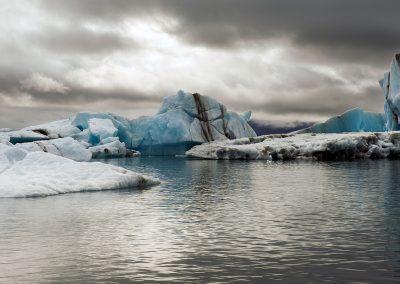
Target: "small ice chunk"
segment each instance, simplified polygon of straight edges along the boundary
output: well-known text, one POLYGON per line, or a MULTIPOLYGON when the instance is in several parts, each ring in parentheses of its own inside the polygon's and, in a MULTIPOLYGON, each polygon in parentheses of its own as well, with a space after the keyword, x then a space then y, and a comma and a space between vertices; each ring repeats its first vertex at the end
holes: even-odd
MULTIPOLYGON (((95 158, 109 158, 126 157, 127 155, 127 150, 124 143, 119 141, 118 138, 117 140, 109 142, 109 143, 102 144, 92 147, 88 148, 92 153, 92 157, 95 158)), ((103 140, 102 141, 109 139, 110 137, 103 140)))

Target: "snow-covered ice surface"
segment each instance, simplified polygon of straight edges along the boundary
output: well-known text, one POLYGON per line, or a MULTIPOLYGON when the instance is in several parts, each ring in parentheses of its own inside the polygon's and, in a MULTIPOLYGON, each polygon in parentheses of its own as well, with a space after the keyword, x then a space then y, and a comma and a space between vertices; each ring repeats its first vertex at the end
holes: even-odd
POLYGON ((0 132, 0 143, 8 143, 6 142, 15 143, 20 143, 36 141, 49 139, 50 138, 46 135, 34 131, 28 130, 16 130, 18 131, 0 132))
POLYGON ((324 134, 303 134, 281 135, 270 135, 253 138, 245 138, 236 140, 212 142, 196 146, 186 153, 187 157, 205 159, 244 159, 253 160, 260 159, 273 161, 278 160, 306 159, 327 160, 341 160, 367 158, 386 158, 395 159, 400 158, 400 132, 370 133, 359 132, 358 133, 324 134))
POLYGON ((42 134, 46 136, 51 139, 53 139, 67 137, 71 136, 80 132, 80 130, 76 127, 71 124, 71 119, 63 119, 65 120, 60 120, 42 124, 33 126, 30 126, 22 129, 22 130, 29 131, 33 131, 33 132, 42 134))
POLYGON ((92 137, 91 142, 95 144, 99 143, 104 139, 117 136, 118 130, 114 125, 113 122, 109 119, 108 119, 93 118, 89 120, 89 130, 90 134, 92 137))
POLYGON ((143 187, 158 184, 158 180, 118 167, 98 162, 78 162, 48 153, 40 152, 27 152, 17 147, 11 147, 0 143, 0 197, 30 197, 54 195, 64 193, 84 191, 91 191, 121 189, 143 187))
POLYGON ((88 149, 81 143, 77 141, 70 137, 65 137, 67 138, 63 138, 48 140, 38 141, 26 143, 19 143, 15 145, 15 146, 23 149, 30 152, 47 152, 56 155, 71 159, 77 161, 87 161, 91 160, 92 156, 92 151, 88 149))
MULTIPOLYGON (((105 144, 101 144, 96 146, 90 147, 89 150, 91 151, 93 159, 94 158, 99 158, 126 157, 127 155, 127 150, 124 143, 119 141, 118 139, 115 140, 105 144)), ((103 141, 106 140, 105 138, 103 141)))

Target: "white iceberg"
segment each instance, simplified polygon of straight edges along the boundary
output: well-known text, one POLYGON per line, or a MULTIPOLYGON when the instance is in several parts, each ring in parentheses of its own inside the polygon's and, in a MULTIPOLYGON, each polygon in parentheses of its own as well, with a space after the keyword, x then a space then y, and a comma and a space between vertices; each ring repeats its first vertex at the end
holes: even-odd
POLYGON ((91 160, 92 156, 92 151, 88 149, 81 143, 77 141, 70 137, 65 137, 67 138, 63 138, 48 140, 38 141, 27 143, 19 143, 14 146, 25 150, 31 152, 36 152, 38 151, 43 152, 47 152, 56 155, 71 159, 77 161, 87 161, 91 160))
POLYGON ((63 119, 65 120, 60 120, 42 124, 33 126, 31 126, 21 129, 24 131, 30 131, 41 134, 46 136, 50 139, 53 139, 67 137, 71 136, 80 132, 80 131, 77 127, 73 126, 71 122, 72 122, 71 119, 63 119))
MULTIPOLYGON (((103 144, 103 143, 99 145, 91 147, 89 149, 92 153, 92 158, 116 158, 121 157, 134 156, 133 152, 127 150, 124 143, 119 141, 117 137, 115 140, 108 143, 103 144)), ((102 141, 107 142, 112 139, 105 139, 102 141)))
POLYGON ((106 164, 97 162, 76 162, 66 158, 43 152, 27 152, 16 147, 11 147, 4 145, 0 145, 0 197, 30 197, 54 195, 64 193, 84 191, 93 191, 143 187, 158 184, 158 180, 121 168, 106 164))
POLYGON ((20 143, 31 142, 33 141, 46 140, 50 139, 47 135, 37 132, 30 130, 16 130, 18 131, 0 132, 0 143, 13 143, 11 144, 20 143))
POLYGON ((235 140, 207 143, 193 147, 191 150, 187 151, 186 155, 191 158, 210 159, 216 159, 269 160, 273 161, 278 160, 306 159, 329 160, 353 159, 364 158, 387 158, 394 159, 400 157, 400 132, 368 133, 358 132, 360 133, 320 134, 270 135, 253 138, 244 138, 235 140))

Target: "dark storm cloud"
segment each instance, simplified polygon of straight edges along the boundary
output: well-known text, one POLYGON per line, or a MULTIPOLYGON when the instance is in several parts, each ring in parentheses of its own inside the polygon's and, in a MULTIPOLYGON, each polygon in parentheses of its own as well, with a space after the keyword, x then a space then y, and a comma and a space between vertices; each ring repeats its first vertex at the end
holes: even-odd
POLYGON ((3 105, 14 98, 29 98, 44 109, 64 104, 68 109, 111 100, 118 105, 134 105, 141 102, 160 103, 163 96, 170 93, 171 89, 189 87, 194 92, 201 88, 204 95, 209 95, 233 107, 257 110, 267 114, 295 114, 290 118, 303 114, 319 116, 335 115, 349 108, 358 106, 381 112, 383 100, 377 82, 388 67, 391 58, 400 45, 400 18, 398 14, 400 4, 398 0, 222 0, 59 0, 33 0, 22 4, 27 17, 14 10, 0 27, 0 98, 3 105), (209 54, 206 60, 180 57, 182 50, 190 57, 199 50, 209 54), (254 93, 260 97, 260 103, 246 105, 246 98, 235 91, 248 95, 254 93), (285 51, 263 64, 263 57, 270 57, 265 51, 275 48, 285 51), (49 79, 37 84, 24 81, 34 74, 41 74, 49 79), (155 22, 161 26, 160 36, 145 24, 155 22), (145 23, 139 31, 135 31, 134 21, 145 23), (206 84, 196 81, 199 76, 206 84), (188 84, 180 78, 188 78, 188 84), (240 96, 242 101, 234 100, 240 96), (369 86, 376 82, 376 87, 369 86))
POLYGON ((178 25, 168 30, 173 34, 193 44, 222 48, 231 48, 241 44, 290 37, 296 46, 314 49, 314 52, 344 60, 357 61, 361 60, 382 63, 387 62, 400 44, 400 33, 398 12, 400 8, 400 2, 396 0, 338 0, 332 1, 310 0, 298 0, 294 1, 284 0, 204 0, 200 1, 194 0, 181 1, 177 0, 164 1, 160 0, 132 1, 124 0, 108 1, 104 0, 70 1, 49 1, 43 3, 47 7, 70 17, 77 15, 93 20, 114 22, 122 19, 158 15, 164 15, 172 17, 179 21, 178 25))

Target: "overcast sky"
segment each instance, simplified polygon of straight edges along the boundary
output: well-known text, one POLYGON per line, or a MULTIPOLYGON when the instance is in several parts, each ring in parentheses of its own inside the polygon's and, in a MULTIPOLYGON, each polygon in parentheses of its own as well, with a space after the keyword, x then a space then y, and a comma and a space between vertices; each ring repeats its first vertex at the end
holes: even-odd
POLYGON ((383 111, 383 97, 379 89, 378 81, 389 67, 391 59, 400 46, 400 0, 211 0, 144 0, 140 1, 128 0, 36 0, 18 1, 0 0, 0 127, 19 127, 66 117, 82 110, 109 111, 132 118, 152 114, 157 110, 164 96, 173 94, 180 89, 214 97, 236 111, 253 110, 253 118, 286 121, 311 121, 322 120, 356 106, 373 111, 383 111))

